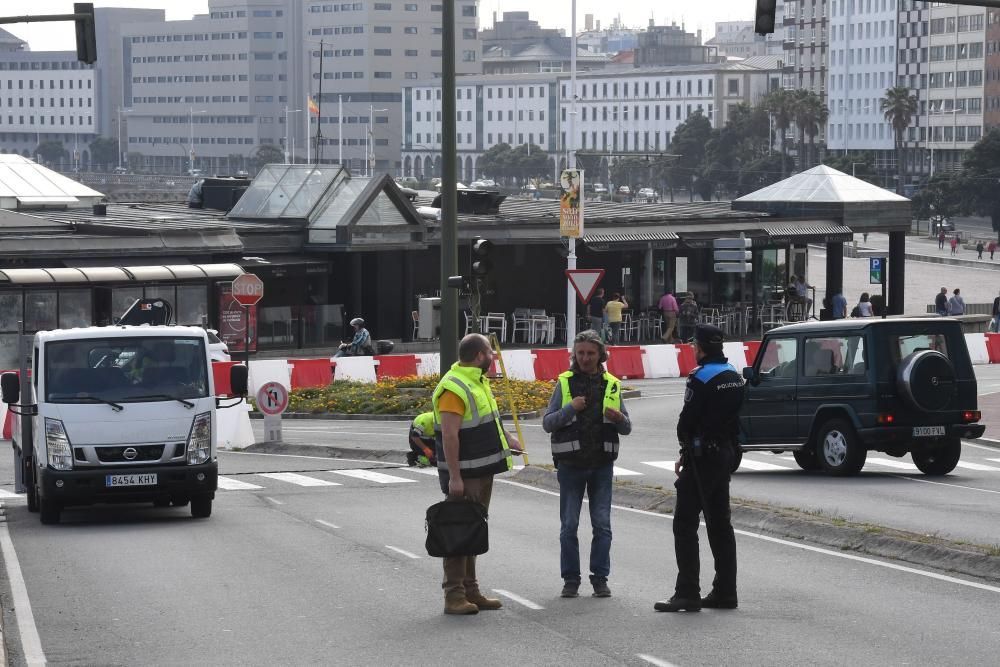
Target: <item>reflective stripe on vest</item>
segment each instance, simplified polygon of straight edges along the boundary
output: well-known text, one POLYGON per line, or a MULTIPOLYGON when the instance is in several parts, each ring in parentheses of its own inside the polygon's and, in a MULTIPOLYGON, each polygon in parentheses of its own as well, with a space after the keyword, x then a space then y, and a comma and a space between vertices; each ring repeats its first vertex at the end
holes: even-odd
POLYGON ((435 430, 435 419, 433 411, 422 413, 413 420, 413 428, 421 432, 422 435, 428 438, 433 438, 435 430))
MULTIPOLYGON (((565 427, 553 433, 551 437, 551 450, 554 458, 564 458, 568 455, 581 450, 581 446, 578 436, 579 426, 575 418, 573 422, 565 427), (560 434, 564 437, 568 435, 572 439, 561 441, 560 434)), ((622 405, 620 381, 608 372, 604 372, 602 378, 607 382, 603 399, 602 418, 604 425, 614 425, 604 414, 608 408, 620 411, 622 405)), ((574 371, 566 371, 558 376, 562 397, 562 407, 569 405, 573 400, 569 383, 570 378, 574 375, 574 371)), ((603 442, 603 451, 617 458, 619 450, 619 443, 616 437, 610 437, 602 432, 603 442)))
POLYGON ((459 467, 463 472, 476 473, 470 476, 493 474, 510 470, 513 466, 505 432, 500 421, 500 412, 486 379, 479 368, 464 367, 456 363, 440 381, 434 392, 432 400, 434 408, 436 448, 439 470, 448 471, 444 451, 439 400, 444 391, 450 391, 461 398, 465 407, 459 432, 459 467))

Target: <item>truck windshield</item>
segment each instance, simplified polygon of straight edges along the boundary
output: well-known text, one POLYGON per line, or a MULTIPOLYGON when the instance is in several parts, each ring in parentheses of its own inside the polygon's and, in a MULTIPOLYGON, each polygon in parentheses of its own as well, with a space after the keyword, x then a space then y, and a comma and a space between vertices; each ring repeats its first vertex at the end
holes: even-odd
POLYGON ((96 400, 119 403, 182 400, 208 396, 208 372, 204 342, 200 337, 165 337, 159 336, 55 341, 48 343, 45 350, 45 401, 55 403, 92 403, 96 400))

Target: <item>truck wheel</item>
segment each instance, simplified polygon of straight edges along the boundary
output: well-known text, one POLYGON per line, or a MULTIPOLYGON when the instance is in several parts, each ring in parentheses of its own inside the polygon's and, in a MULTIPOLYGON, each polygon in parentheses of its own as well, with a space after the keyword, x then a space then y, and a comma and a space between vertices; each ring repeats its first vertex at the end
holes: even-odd
POLYGON ((811 471, 820 470, 821 466, 815 450, 811 448, 805 448, 793 451, 793 456, 795 461, 802 470, 811 471))
POLYGON ((47 500, 39 495, 38 500, 38 504, 41 523, 47 525, 53 525, 60 523, 61 508, 58 504, 50 500, 47 500))
POLYGON ((211 516, 212 510, 212 503, 213 499, 209 496, 191 497, 191 515, 195 518, 207 518, 211 516))
POLYGON ((39 511, 39 507, 37 491, 35 487, 31 486, 26 492, 27 502, 27 508, 30 512, 35 513, 39 511))
POLYGON ((956 466, 961 456, 961 441, 957 438, 949 438, 939 446, 911 452, 911 456, 914 463, 920 471, 927 475, 934 476, 940 476, 950 473, 956 466))
POLYGON ((733 462, 731 469, 731 473, 735 473, 739 468, 741 464, 744 452, 737 444, 734 448, 733 462))
POLYGON ((856 474, 861 470, 865 462, 867 453, 859 441, 850 423, 841 418, 835 418, 824 423, 817 433, 817 442, 818 460, 821 467, 829 473, 835 476, 847 476, 856 474))

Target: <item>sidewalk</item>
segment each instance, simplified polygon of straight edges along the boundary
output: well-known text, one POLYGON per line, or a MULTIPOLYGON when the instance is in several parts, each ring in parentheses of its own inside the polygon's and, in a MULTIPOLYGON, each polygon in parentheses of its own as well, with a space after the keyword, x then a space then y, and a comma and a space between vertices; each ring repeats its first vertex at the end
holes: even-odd
MULTIPOLYGON (((984 250, 983 259, 979 261, 975 249, 959 246, 955 255, 951 254, 950 244, 946 241, 945 246, 939 250, 937 239, 920 236, 906 236, 906 259, 911 260, 975 268, 1000 270, 1000 250, 994 256, 994 260, 989 260, 989 253, 984 250)), ((888 253, 889 245, 887 234, 871 233, 865 243, 861 234, 855 234, 858 250, 858 257, 875 256, 888 253)), ((989 239, 984 237, 984 242, 988 244, 989 239)))

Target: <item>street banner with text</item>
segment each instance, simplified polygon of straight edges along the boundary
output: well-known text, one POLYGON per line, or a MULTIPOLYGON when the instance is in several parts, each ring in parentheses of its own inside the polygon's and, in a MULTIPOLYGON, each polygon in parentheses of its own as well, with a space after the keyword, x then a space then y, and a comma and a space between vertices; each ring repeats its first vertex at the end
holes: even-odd
POLYGON ((560 182, 562 194, 560 200, 560 236, 565 237, 579 238, 583 236, 584 230, 584 201, 582 195, 584 191, 584 170, 572 169, 567 169, 562 171, 560 182))

